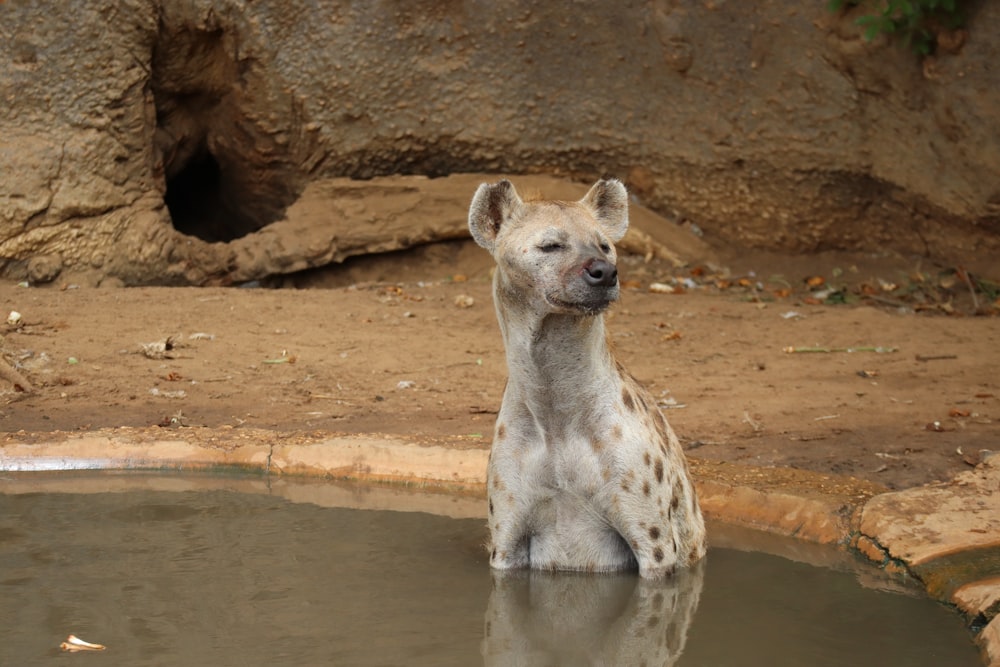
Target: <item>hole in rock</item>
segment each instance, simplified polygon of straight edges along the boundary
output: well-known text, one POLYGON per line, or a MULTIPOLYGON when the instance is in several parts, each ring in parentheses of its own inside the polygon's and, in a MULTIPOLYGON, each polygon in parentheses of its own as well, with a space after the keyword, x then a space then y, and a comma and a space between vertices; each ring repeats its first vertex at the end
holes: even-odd
POLYGON ((221 193, 222 174, 218 162, 211 153, 205 151, 190 161, 171 178, 167 180, 164 200, 172 218, 175 229, 185 234, 195 236, 209 242, 226 241, 241 237, 246 233, 226 210, 221 193))

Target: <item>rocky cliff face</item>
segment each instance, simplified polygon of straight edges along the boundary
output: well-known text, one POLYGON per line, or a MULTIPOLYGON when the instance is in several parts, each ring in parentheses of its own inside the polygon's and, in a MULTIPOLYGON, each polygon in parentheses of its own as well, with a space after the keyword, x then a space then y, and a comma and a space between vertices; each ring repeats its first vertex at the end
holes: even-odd
POLYGON ((138 283, 227 283, 330 260, 354 226, 348 202, 337 202, 308 245, 260 230, 284 219, 310 183, 338 177, 370 178, 393 174, 438 176, 462 172, 551 173, 588 180, 606 173, 624 177, 640 200, 673 220, 693 221, 711 238, 775 250, 891 249, 946 257, 1000 244, 1000 5, 985 2, 973 7, 967 35, 950 34, 936 56, 922 60, 903 47, 863 41, 851 17, 789 0, 760 3, 651 1, 560 6, 539 2, 426 1, 253 3, 237 0, 127 0, 49 5, 9 0, 0 3, 0 262, 4 274, 44 283, 63 272, 80 280, 138 283), (256 239, 281 249, 247 269, 256 239))

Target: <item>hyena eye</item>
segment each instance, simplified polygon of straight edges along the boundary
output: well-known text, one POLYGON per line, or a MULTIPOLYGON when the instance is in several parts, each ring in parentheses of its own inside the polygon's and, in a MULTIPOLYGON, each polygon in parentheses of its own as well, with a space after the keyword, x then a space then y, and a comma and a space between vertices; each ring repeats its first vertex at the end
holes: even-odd
POLYGON ((564 244, 557 242, 548 242, 550 243, 545 243, 538 246, 539 250, 545 253, 550 253, 559 251, 565 248, 564 244))
POLYGON ((606 254, 610 252, 611 250, 610 244, 606 242, 601 242, 599 245, 600 250, 606 254))

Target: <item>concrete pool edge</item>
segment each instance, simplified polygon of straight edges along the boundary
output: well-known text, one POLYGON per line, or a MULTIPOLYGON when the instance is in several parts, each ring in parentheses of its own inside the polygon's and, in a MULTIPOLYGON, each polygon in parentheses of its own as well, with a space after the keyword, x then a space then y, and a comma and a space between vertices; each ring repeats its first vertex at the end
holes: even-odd
MULTIPOLYGON (((690 463, 705 515, 710 519, 819 544, 835 545, 860 554, 886 570, 920 580, 931 595, 953 605, 981 630, 977 639, 990 666, 1000 666, 1000 576, 988 570, 1000 555, 1000 457, 995 456, 950 482, 894 492, 861 480, 779 468, 765 468, 694 459, 690 463), (955 557, 963 552, 978 554, 971 565, 955 557), (987 570, 974 566, 984 562, 987 570)), ((229 470, 262 474, 385 483, 475 497, 483 496, 488 449, 477 439, 419 439, 379 434, 349 435, 324 432, 277 432, 253 429, 187 428, 167 431, 156 427, 108 429, 81 433, 7 434, 0 445, 0 471, 131 470, 196 472, 229 470)))

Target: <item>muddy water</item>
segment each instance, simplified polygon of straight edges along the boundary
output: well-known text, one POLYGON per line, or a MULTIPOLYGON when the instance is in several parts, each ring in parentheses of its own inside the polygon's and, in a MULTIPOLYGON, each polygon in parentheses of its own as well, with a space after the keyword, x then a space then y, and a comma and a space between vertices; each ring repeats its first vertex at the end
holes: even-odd
POLYGON ((117 665, 531 665, 632 664, 699 666, 974 666, 982 664, 957 615, 928 600, 861 587, 855 574, 811 566, 768 555, 713 547, 705 566, 667 583, 648 584, 632 576, 519 575, 493 579, 481 548, 486 536, 482 520, 446 518, 417 512, 370 511, 295 504, 273 496, 221 491, 175 492, 133 491, 126 493, 0 495, 0 665, 86 664, 117 665), (108 647, 99 655, 60 656, 59 644, 70 632, 108 647))

